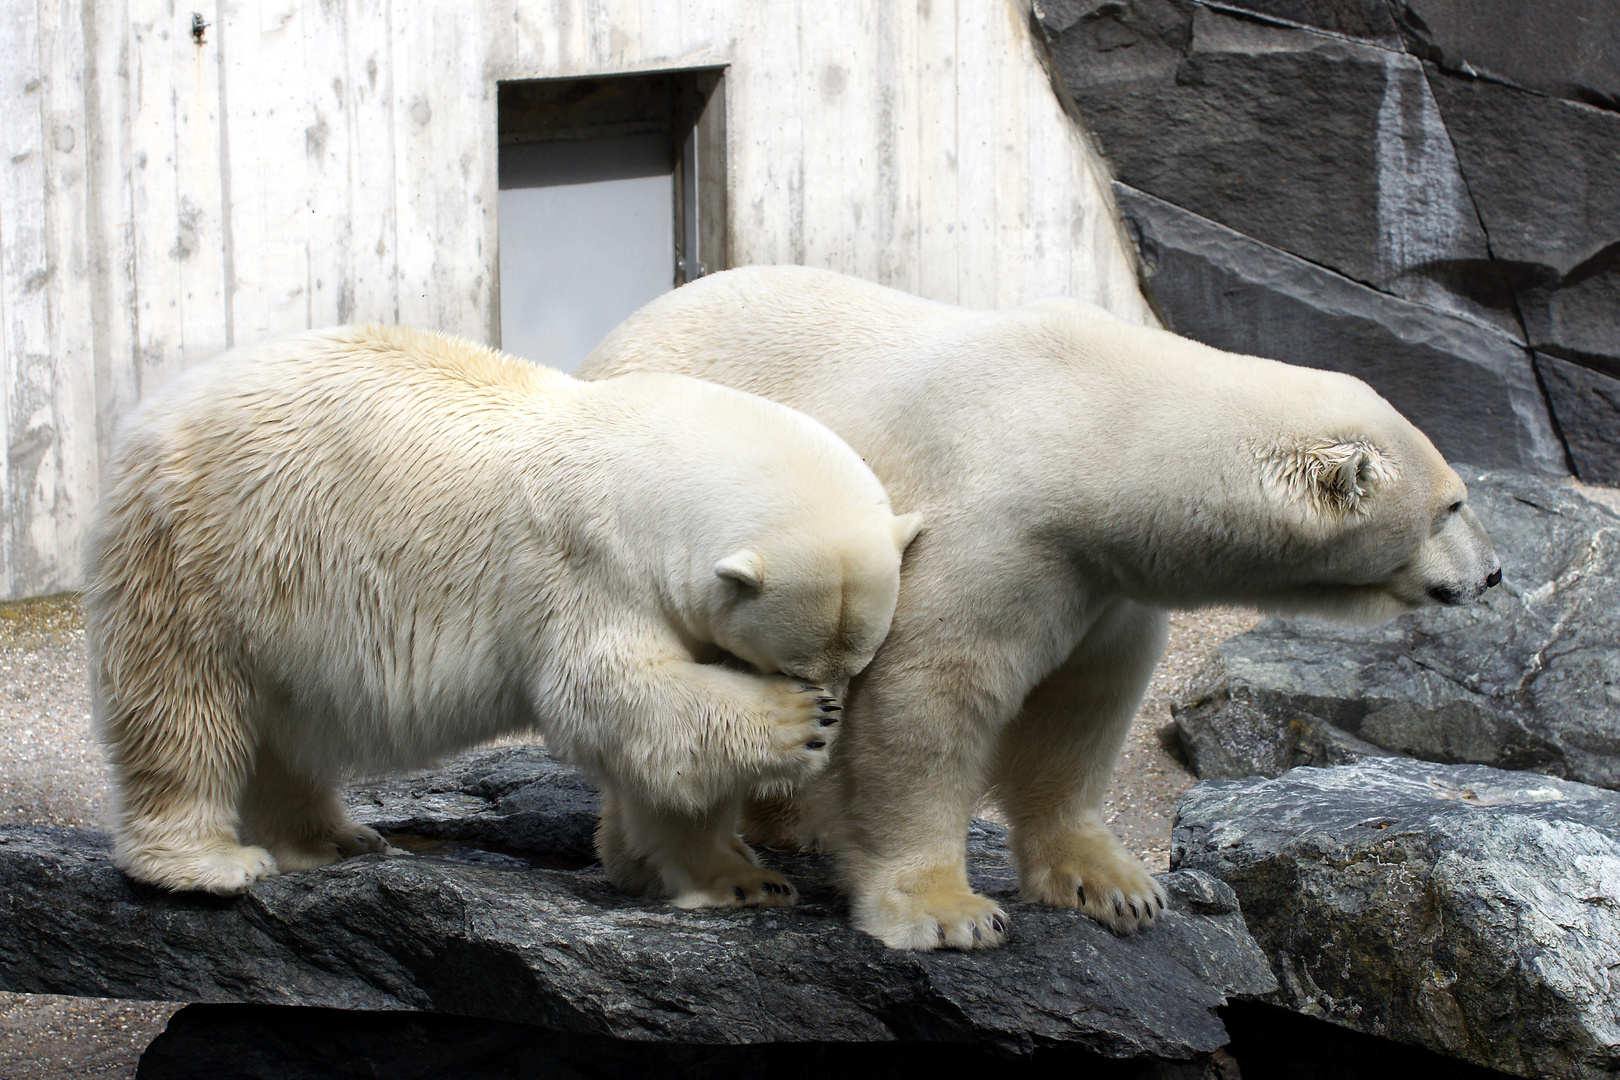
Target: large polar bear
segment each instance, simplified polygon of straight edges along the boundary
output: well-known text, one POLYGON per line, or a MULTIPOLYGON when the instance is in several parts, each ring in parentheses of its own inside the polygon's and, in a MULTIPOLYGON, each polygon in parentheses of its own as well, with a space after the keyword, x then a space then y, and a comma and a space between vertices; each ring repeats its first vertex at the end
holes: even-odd
POLYGON ((1165 905, 1164 891, 1107 829, 1098 810, 1121 742, 1165 641, 1165 609, 1228 603, 1373 621, 1429 603, 1469 603, 1500 578, 1499 564, 1457 477, 1425 437, 1366 385, 1351 377, 1217 351, 1076 302, 1050 301, 996 313, 954 308, 825 271, 786 267, 731 270, 656 299, 605 339, 579 372, 585 378, 635 371, 684 372, 770 397, 822 419, 868 461, 898 503, 926 514, 930 528, 908 556, 893 632, 846 698, 845 729, 830 767, 789 806, 755 807, 752 832, 774 841, 818 839, 838 854, 856 925, 894 946, 975 948, 1002 941, 1006 915, 967 885, 964 834, 975 802, 992 789, 1011 821, 1011 845, 1025 898, 1082 910, 1121 933, 1147 925, 1165 905))
POLYGON ((92 533, 86 604, 97 725, 110 750, 119 792, 115 861, 135 879, 169 888, 238 893, 262 876, 385 847, 380 836, 348 819, 334 788, 347 771, 405 767, 537 723, 554 751, 603 783, 608 805, 598 842, 615 883, 689 906, 791 903, 794 890, 734 836, 744 792, 799 782, 825 765, 841 708, 831 694, 868 663, 891 624, 901 555, 921 519, 893 516, 884 489, 856 455, 819 423, 778 404, 682 376, 644 375, 587 384, 445 335, 376 327, 315 332, 232 352, 191 370, 144 403, 125 425, 92 533))

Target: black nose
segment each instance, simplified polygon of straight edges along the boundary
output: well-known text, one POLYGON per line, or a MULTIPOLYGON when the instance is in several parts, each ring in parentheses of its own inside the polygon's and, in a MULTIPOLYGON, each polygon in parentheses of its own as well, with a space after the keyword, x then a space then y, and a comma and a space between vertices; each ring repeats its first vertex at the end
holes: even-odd
POLYGON ((1487 588, 1496 586, 1502 581, 1502 572, 1499 566, 1486 579, 1485 584, 1487 588))

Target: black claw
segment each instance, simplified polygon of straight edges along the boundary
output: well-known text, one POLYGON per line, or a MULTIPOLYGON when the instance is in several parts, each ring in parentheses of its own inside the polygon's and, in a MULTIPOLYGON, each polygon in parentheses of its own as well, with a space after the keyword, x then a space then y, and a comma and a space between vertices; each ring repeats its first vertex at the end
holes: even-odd
POLYGON ((1083 884, 1078 886, 1078 894, 1081 905, 1085 905, 1087 901, 1086 894, 1083 884))
POLYGON ((734 887, 734 892, 737 899, 742 900, 746 898, 746 894, 743 888, 739 886, 740 887, 734 887))
POLYGON ((940 925, 936 924, 936 930, 938 938, 941 942, 945 941, 947 937, 945 929, 940 925))
POLYGON ((991 917, 991 926, 999 933, 1005 933, 1006 929, 1006 925, 1003 919, 998 915, 991 917))
POLYGON ((841 705, 835 704, 822 704, 818 706, 819 711, 826 713, 835 713, 841 711, 841 705))
POLYGON ((1123 917, 1123 909, 1122 905, 1119 901, 1115 901, 1114 905, 1116 912, 1116 916, 1123 917))
POLYGON ((806 743, 806 748, 812 750, 817 750, 826 746, 826 742, 822 740, 812 740, 806 743))
POLYGON ((975 940, 982 940, 982 933, 976 923, 972 929, 972 933, 975 940))
POLYGON ((1165 908, 1165 901, 1161 898, 1156 898, 1157 900, 1159 910, 1163 911, 1165 908))
POLYGON ((1134 918, 1141 918, 1141 914, 1136 904, 1132 903, 1129 905, 1134 918))
POLYGON ((801 685, 799 688, 802 692, 814 692, 819 693, 823 692, 822 688, 815 685, 806 683, 801 685))
POLYGON ((836 699, 830 696, 822 695, 817 698, 818 703, 824 706, 831 705, 836 706, 836 699))
POLYGON ((837 724, 839 721, 837 717, 824 717, 819 720, 819 726, 825 727, 829 727, 837 724))

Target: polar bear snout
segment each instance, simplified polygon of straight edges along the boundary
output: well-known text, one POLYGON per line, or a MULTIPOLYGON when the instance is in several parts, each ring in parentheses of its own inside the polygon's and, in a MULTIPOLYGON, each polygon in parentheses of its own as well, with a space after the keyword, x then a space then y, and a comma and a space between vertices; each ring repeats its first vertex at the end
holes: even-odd
POLYGON ((1441 605, 1450 606, 1463 605, 1477 601, 1487 590, 1501 583, 1502 577, 1501 567, 1497 564, 1481 582, 1471 588, 1461 589, 1451 585, 1435 585, 1428 590, 1429 596, 1441 605))
POLYGON ((1418 586, 1427 601, 1445 606, 1459 606, 1476 602, 1491 588, 1499 584, 1503 579, 1501 563, 1483 525, 1463 498, 1454 498, 1438 512, 1436 526, 1421 544, 1411 564, 1409 582, 1418 586))

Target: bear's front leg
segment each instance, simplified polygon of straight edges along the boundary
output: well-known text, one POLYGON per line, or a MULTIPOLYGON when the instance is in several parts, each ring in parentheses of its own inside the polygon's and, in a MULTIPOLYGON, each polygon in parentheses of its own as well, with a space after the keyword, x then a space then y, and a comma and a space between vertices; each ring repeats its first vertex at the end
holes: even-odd
POLYGON ((740 799, 730 799, 704 813, 690 814, 656 808, 605 783, 601 818, 596 837, 598 852, 611 882, 630 894, 664 896, 680 908, 764 906, 788 906, 796 902, 797 892, 784 876, 760 866, 752 850, 734 834, 740 799))
POLYGON ((999 904, 971 890, 966 869, 966 832, 983 783, 989 741, 985 716, 972 708, 972 698, 922 663, 910 664, 898 650, 876 662, 899 670, 877 670, 850 701, 844 741, 828 775, 816 783, 809 809, 811 826, 836 854, 850 895, 852 923, 891 947, 925 951, 943 948, 969 950, 1000 945, 1010 922, 999 904))
POLYGON ((1010 843, 1019 871, 1023 899, 1080 910, 1117 933, 1131 933, 1152 925, 1168 904, 1168 894, 1135 856, 1125 849, 1103 820, 1100 807, 1122 743, 1165 642, 1164 613, 1121 600, 1104 612, 1069 658, 1030 693, 1019 716, 1000 736, 994 786, 1011 823, 1010 843))
MULTIPOLYGON (((555 715, 545 725, 547 738, 561 758, 574 763, 654 807, 700 814, 751 789, 789 789, 824 770, 839 732, 842 707, 826 689, 792 678, 754 673, 682 659, 670 658, 604 673, 585 713, 571 720, 555 715)), ((548 703, 541 699, 540 712, 546 716, 548 703)))

